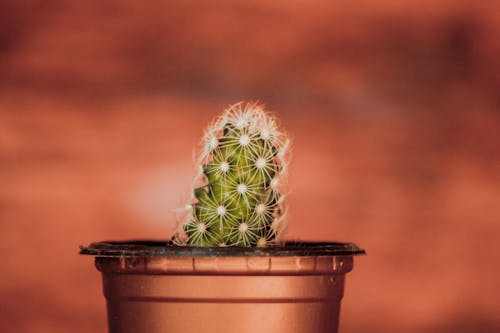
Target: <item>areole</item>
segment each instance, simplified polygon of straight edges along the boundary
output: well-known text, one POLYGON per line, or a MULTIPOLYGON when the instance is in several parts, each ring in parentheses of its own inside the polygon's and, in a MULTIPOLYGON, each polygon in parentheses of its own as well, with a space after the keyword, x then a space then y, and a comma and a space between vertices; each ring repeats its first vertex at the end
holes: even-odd
POLYGON ((109 331, 113 333, 146 332, 184 333, 189 332, 233 332, 308 333, 337 332, 341 300, 343 296, 345 274, 353 269, 353 256, 365 253, 354 244, 332 243, 288 243, 284 245, 264 248, 206 247, 182 247, 169 245, 165 242, 136 241, 132 242, 110 242, 94 243, 87 247, 82 247, 80 253, 94 256, 97 269, 102 273, 104 295, 107 301, 109 331))

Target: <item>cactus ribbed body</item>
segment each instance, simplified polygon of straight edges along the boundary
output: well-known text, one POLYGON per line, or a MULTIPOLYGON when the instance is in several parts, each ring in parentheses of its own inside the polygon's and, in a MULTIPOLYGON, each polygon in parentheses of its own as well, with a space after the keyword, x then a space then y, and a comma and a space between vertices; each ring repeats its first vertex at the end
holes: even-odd
POLYGON ((287 169, 287 155, 289 140, 277 127, 275 119, 260 107, 254 104, 239 103, 227 109, 207 130, 204 137, 202 151, 198 159, 199 173, 196 178, 192 199, 186 207, 186 213, 175 237, 175 243, 194 246, 264 246, 277 240, 284 226, 284 201, 283 186, 287 169))

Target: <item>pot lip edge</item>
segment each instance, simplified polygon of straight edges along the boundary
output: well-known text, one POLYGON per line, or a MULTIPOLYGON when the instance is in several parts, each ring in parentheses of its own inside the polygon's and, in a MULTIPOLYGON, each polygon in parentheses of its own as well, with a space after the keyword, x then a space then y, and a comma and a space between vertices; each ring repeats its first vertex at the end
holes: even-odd
POLYGON ((338 256, 353 256, 366 255, 366 251, 353 243, 332 242, 322 241, 289 241, 282 243, 285 245, 275 245, 263 248, 253 247, 201 247, 179 246, 170 245, 166 240, 136 239, 119 241, 114 240, 110 241, 93 242, 87 246, 80 245, 79 255, 88 255, 96 257, 106 257, 110 258, 129 257, 190 257, 194 258, 213 257, 294 257, 318 257, 325 256, 329 257, 338 256))

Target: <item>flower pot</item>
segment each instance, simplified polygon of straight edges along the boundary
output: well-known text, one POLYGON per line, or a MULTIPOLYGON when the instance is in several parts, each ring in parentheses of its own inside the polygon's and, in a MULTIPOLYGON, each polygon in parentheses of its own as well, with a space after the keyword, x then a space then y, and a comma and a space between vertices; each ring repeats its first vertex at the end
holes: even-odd
POLYGON ((345 274, 353 269, 353 255, 364 254, 363 250, 352 244, 330 243, 291 243, 278 247, 256 248, 237 248, 223 247, 205 248, 166 246, 166 242, 133 241, 129 242, 109 242, 95 243, 81 249, 80 253, 94 256, 97 269, 102 273, 104 294, 107 304, 109 331, 113 333, 145 332, 152 333, 220 332, 318 333, 325 332, 332 333, 338 331, 340 303, 343 296, 345 274))

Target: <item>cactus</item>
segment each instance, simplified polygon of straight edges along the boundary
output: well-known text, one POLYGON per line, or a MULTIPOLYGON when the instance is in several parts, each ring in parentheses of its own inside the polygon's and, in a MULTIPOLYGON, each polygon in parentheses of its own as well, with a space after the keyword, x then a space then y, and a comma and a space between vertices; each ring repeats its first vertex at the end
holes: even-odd
POLYGON ((203 137, 201 151, 197 159, 199 171, 194 181, 191 199, 184 209, 184 213, 180 220, 174 240, 177 245, 202 246, 240 246, 245 247, 256 246, 263 247, 277 242, 285 226, 285 195, 283 191, 286 180, 290 141, 286 134, 278 128, 276 119, 257 104, 240 102, 230 107, 208 127, 203 137))

